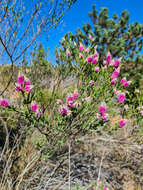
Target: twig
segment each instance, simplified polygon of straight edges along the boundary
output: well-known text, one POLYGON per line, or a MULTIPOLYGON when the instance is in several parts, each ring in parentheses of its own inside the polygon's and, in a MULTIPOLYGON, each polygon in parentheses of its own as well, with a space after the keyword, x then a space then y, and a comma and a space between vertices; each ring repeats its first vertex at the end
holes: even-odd
POLYGON ((69 166, 69 190, 71 190, 71 180, 70 176, 71 168, 71 143, 70 140, 68 144, 69 152, 68 156, 69 166))

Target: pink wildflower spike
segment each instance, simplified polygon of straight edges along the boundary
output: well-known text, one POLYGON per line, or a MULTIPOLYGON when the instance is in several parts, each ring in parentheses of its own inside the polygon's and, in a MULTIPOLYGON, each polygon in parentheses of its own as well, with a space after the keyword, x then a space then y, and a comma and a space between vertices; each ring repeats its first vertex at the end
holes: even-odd
POLYGON ((92 42, 93 38, 92 35, 89 35, 89 40, 91 40, 92 42))
POLYGON ((115 85, 117 81, 116 79, 112 79, 111 81, 111 85, 115 85))
POLYGON ((122 59, 117 59, 116 61, 115 59, 114 66, 116 68, 118 68, 120 64, 121 60, 122 59))
POLYGON ((63 115, 69 115, 70 114, 70 110, 65 106, 60 106, 59 110, 62 116, 63 115))
POLYGON ((143 118, 143 110, 141 110, 140 113, 143 118))
POLYGON ((106 60, 109 64, 110 63, 112 59, 111 53, 109 51, 106 58, 106 60))
POLYGON ((25 79, 24 75, 19 75, 17 78, 17 83, 21 85, 22 84, 24 84, 25 79))
POLYGON ((30 85, 31 84, 30 80, 26 80, 28 81, 25 81, 25 85, 30 85))
POLYGON ((100 114, 104 114, 107 110, 107 107, 105 103, 102 103, 99 107, 98 111, 100 114))
POLYGON ((9 104, 8 100, 7 100, 3 98, 0 100, 0 105, 3 107, 8 107, 9 105, 9 104))
POLYGON ((84 50, 84 47, 81 43, 79 48, 81 52, 82 51, 84 50))
POLYGON ((99 61, 96 59, 92 59, 92 63, 95 64, 99 61))
POLYGON ((69 94, 66 99, 67 102, 75 100, 74 99, 74 95, 73 94, 69 94))
POLYGON ((98 113, 96 113, 96 116, 97 120, 100 120, 100 114, 98 113))
POLYGON ((59 105, 63 103, 64 102, 60 99, 58 99, 57 101, 57 105, 58 103, 59 105))
POLYGON ((77 46, 77 44, 78 43, 74 42, 74 46, 77 46))
POLYGON ((32 111, 37 112, 38 110, 38 106, 36 102, 32 102, 30 108, 32 111))
POLYGON ((98 73, 100 70, 100 68, 99 67, 95 67, 94 71, 98 73))
POLYGON ((31 91, 33 87, 33 85, 27 85, 25 86, 25 90, 27 93, 31 92, 31 91))
POLYGON ((87 62, 89 63, 92 62, 92 57, 91 56, 87 58, 87 62))
POLYGON ((66 54, 68 57, 71 56, 71 52, 68 50, 67 49, 66 54))
POLYGON ((128 87, 130 85, 131 81, 127 81, 123 83, 123 85, 124 87, 128 87))
POLYGON ((74 105, 73 101, 68 101, 68 107, 72 108, 74 105))
POLYGON ((126 125, 126 120, 125 119, 121 119, 119 123, 119 126, 122 127, 126 125))
POLYGON ((92 79, 89 83, 91 86, 94 85, 94 81, 92 79))
POLYGON ((125 100, 125 95, 126 94, 123 93, 119 94, 118 101, 119 103, 123 103, 125 100))
POLYGON ((114 79, 118 78, 120 71, 116 69, 113 73, 112 72, 111 78, 114 79))

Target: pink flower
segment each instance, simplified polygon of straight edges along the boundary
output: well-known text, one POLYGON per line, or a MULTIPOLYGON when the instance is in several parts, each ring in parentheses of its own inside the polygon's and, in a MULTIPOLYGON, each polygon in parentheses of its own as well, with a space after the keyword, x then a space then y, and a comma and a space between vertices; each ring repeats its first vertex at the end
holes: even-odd
POLYGON ((8 107, 9 105, 9 104, 8 100, 7 100, 3 98, 0 100, 0 105, 3 107, 8 107))
POLYGON ((128 87, 130 85, 130 81, 127 81, 123 83, 124 88, 125 87, 128 87))
POLYGON ((143 110, 140 111, 142 118, 143 116, 143 110))
POLYGON ((110 63, 112 59, 112 57, 109 51, 106 58, 106 60, 109 64, 110 63))
POLYGON ((95 67, 94 71, 97 72, 101 71, 100 70, 100 68, 99 67, 95 67))
POLYGON ((25 79, 24 76, 25 75, 19 75, 17 78, 17 83, 20 84, 24 84, 25 79))
POLYGON ((122 83, 124 87, 128 87, 130 85, 131 81, 127 81, 125 77, 121 80, 121 84, 122 83))
POLYGON ((92 59, 92 63, 95 64, 99 61, 96 59, 92 59))
POLYGON ((125 76, 121 81, 122 84, 126 82, 127 81, 125 76))
POLYGON ((102 113, 102 118, 103 120, 107 120, 109 115, 110 114, 104 113, 102 113))
POLYGON ((16 85, 16 91, 18 92, 23 91, 23 87, 21 85, 17 84, 16 85))
POLYGON ((32 89, 33 87, 33 85, 26 85, 25 87, 25 91, 29 93, 32 89))
POLYGON ((91 86, 94 85, 94 81, 92 79, 89 83, 91 86))
POLYGON ((120 64, 121 60, 120 59, 116 59, 118 60, 115 60, 114 65, 115 69, 116 67, 117 69, 120 64))
POLYGON ((71 113, 71 111, 65 106, 60 106, 59 112, 60 110, 61 115, 70 115, 71 113))
POLYGON ((81 43, 79 48, 81 52, 82 51, 84 50, 84 47, 81 43))
POLYGON ((111 81, 111 85, 115 85, 117 81, 116 79, 112 79, 111 81))
POLYGON ((61 99, 58 99, 57 102, 57 104, 62 104, 63 103, 61 99))
POLYGON ((38 106, 36 102, 31 103, 31 106, 30 107, 32 111, 37 112, 38 110, 38 106))
POLYGON ((74 106, 73 101, 68 101, 68 107, 72 108, 74 106))
POLYGON ((25 85, 30 85, 31 84, 30 80, 26 80, 28 81, 25 81, 25 85))
POLYGON ((71 56, 71 52, 68 50, 67 49, 66 54, 67 56, 71 56))
POLYGON ((118 102, 121 103, 123 103, 125 100, 125 94, 123 93, 121 93, 118 98, 118 102))
POLYGON ((92 62, 92 57, 88 57, 87 60, 88 64, 90 62, 92 62))
POLYGON ((67 102, 75 100, 74 99, 74 95, 73 94, 69 94, 66 99, 67 102))
POLYGON ((93 56, 94 58, 98 58, 98 53, 96 51, 93 56))
POLYGON ((112 74, 111 78, 114 79, 118 77, 120 72, 119 70, 115 70, 112 74))
POLYGON ((104 114, 107 110, 107 108, 106 104, 101 104, 98 110, 98 111, 100 114, 104 114))
POLYGON ((74 91, 73 96, 74 98, 78 98, 79 96, 78 92, 76 91, 74 91))
POLYGON ((119 123, 119 126, 122 127, 126 125, 126 120, 125 119, 121 119, 119 123))

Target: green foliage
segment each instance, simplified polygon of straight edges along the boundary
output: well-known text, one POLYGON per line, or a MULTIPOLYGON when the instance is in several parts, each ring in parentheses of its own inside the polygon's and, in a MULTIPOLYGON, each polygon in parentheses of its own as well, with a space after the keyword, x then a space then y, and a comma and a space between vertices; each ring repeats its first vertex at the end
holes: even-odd
POLYGON ((42 85, 43 82, 44 84, 46 80, 50 79, 52 70, 50 63, 47 59, 47 54, 44 49, 42 44, 39 44, 39 47, 34 49, 34 52, 31 53, 32 57, 32 61, 31 65, 28 70, 28 75, 31 80, 32 83, 38 85, 42 85))

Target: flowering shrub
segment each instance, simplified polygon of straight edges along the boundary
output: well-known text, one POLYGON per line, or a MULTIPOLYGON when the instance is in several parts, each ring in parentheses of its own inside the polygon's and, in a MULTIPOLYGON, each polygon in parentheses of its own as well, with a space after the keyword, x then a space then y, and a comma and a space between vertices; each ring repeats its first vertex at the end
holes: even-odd
MULTIPOLYGON (((22 96, 22 101, 19 110, 19 107, 10 103, 5 98, 1 98, 0 104, 3 109, 6 108, 19 114, 28 121, 28 123, 39 130, 45 136, 52 147, 56 145, 61 145, 61 142, 65 142, 70 138, 74 139, 77 136, 86 134, 90 130, 102 130, 102 128, 110 129, 110 121, 116 114, 121 116, 121 119, 117 123, 117 128, 126 126, 127 121, 131 118, 138 122, 142 121, 143 115, 143 108, 142 110, 143 103, 141 97, 132 99, 132 94, 129 87, 132 85, 132 81, 128 81, 126 77, 120 78, 122 63, 121 58, 116 58, 114 59, 110 52, 107 53, 102 64, 99 61, 100 56, 98 53, 98 47, 86 47, 81 43, 66 48, 61 54, 71 69, 80 80, 80 86, 78 86, 76 90, 62 98, 57 100, 53 105, 53 115, 49 117, 47 107, 46 105, 41 105, 36 99, 34 88, 29 79, 26 78, 22 73, 17 76, 16 91, 22 96), (50 136, 54 135, 55 139, 51 142, 50 136), (135 104, 131 104, 134 99, 135 104)), ((92 39, 90 35, 90 42, 92 39)))

